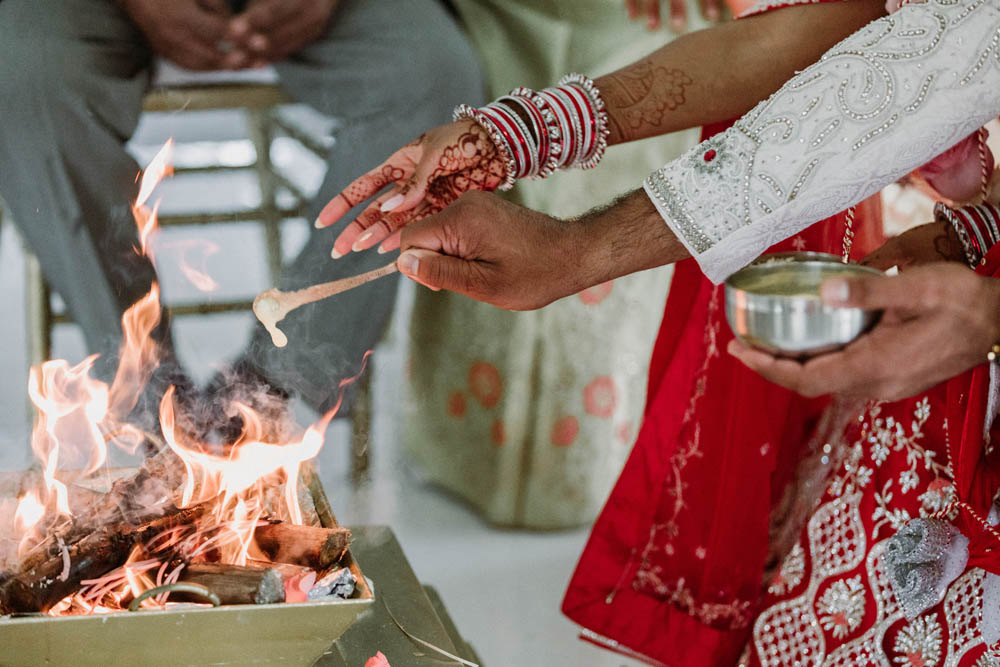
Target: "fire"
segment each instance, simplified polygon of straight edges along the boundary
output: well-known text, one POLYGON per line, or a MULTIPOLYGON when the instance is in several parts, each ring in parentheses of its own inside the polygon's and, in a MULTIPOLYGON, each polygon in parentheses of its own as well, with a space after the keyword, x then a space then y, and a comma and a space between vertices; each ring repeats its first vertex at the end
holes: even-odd
MULTIPOLYGON (((266 518, 302 524, 298 482, 302 464, 316 457, 323 445, 323 435, 339 404, 314 425, 289 438, 246 404, 234 404, 245 427, 237 442, 220 444, 204 441, 188 427, 191 422, 171 386, 161 398, 158 417, 165 449, 178 457, 185 472, 181 489, 172 503, 178 508, 199 508, 199 518, 189 524, 168 527, 136 548, 122 567, 96 579, 83 581, 80 591, 58 604, 50 613, 71 613, 71 608, 92 613, 111 611, 154 586, 178 580, 183 563, 168 570, 167 551, 192 559, 210 555, 225 563, 243 565, 251 557, 254 530, 266 518)), ((153 335, 161 321, 160 289, 155 283, 149 293, 129 308, 122 318, 123 337, 117 371, 110 385, 91 376, 96 355, 72 366, 64 360, 51 360, 31 369, 27 391, 38 411, 31 444, 42 469, 36 487, 23 494, 17 507, 14 524, 20 535, 22 556, 46 540, 48 527, 75 521, 70 479, 81 482, 107 467, 110 443, 131 453, 142 443, 159 441, 158 434, 145 433, 129 421, 150 378, 159 366, 162 353, 153 335)), ((155 231, 159 201, 147 206, 158 182, 171 173, 172 142, 168 141, 143 172, 133 211, 141 243, 137 251, 150 256, 150 240, 155 231)), ((215 284, 205 271, 183 265, 182 270, 196 286, 211 289, 215 284)), ((215 245, 199 246, 205 258, 219 250, 215 245)), ((60 546, 69 570, 70 553, 60 540, 60 546)), ((150 598, 143 606, 157 606, 163 602, 150 598)), ((341 388, 355 378, 341 381, 341 388)))
POLYGON ((160 200, 156 201, 151 209, 147 208, 146 204, 156 187, 162 179, 174 172, 170 163, 173 152, 173 139, 167 141, 151 161, 142 174, 139 194, 132 208, 133 213, 139 232, 141 253, 150 255, 148 242, 151 235, 157 228, 157 214, 160 200))
POLYGON ((44 514, 45 510, 44 506, 32 492, 27 492, 19 502, 15 514, 15 523, 19 529, 26 531, 31 529, 40 521, 44 514))

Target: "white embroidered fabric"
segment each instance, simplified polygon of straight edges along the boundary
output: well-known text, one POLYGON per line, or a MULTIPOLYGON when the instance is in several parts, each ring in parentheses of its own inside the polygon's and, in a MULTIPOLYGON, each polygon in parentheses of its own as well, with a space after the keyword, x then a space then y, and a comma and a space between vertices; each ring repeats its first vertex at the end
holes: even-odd
POLYGON ((650 175, 643 184, 655 207, 712 281, 719 282, 760 255, 766 248, 858 202, 954 145, 1000 112, 1000 0, 931 0, 904 6, 900 11, 871 23, 827 52, 819 61, 790 79, 780 90, 742 117, 733 127, 699 145, 650 175))
MULTIPOLYGON (((991 646, 1000 640, 1000 576, 987 572, 985 574, 982 613, 982 632, 985 643, 991 646)), ((997 499, 994 499, 994 504, 987 519, 991 525, 996 526, 1000 521, 1000 514, 997 510, 997 499)))

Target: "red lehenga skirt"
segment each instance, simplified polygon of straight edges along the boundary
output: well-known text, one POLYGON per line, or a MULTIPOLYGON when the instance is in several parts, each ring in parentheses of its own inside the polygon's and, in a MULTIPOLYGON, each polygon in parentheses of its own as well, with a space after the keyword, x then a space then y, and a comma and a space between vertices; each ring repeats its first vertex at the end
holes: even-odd
MULTIPOLYGON (((971 602, 983 577, 972 572, 954 584, 935 621, 904 622, 877 574, 881 545, 898 523, 945 504, 952 493, 945 448, 946 386, 905 402, 866 406, 803 398, 758 377, 725 352, 731 335, 724 313, 723 289, 707 282, 692 259, 677 266, 652 360, 644 421, 630 457, 595 526, 564 598, 562 612, 585 628, 584 638, 659 665, 734 665, 743 660, 767 665, 876 664, 934 665, 933 655, 965 655, 960 664, 973 664, 983 654, 971 602)), ((842 214, 816 224, 769 251, 810 250, 840 253, 846 217, 842 214)), ((879 203, 875 197, 858 206, 853 257, 859 258, 882 243, 879 203)))

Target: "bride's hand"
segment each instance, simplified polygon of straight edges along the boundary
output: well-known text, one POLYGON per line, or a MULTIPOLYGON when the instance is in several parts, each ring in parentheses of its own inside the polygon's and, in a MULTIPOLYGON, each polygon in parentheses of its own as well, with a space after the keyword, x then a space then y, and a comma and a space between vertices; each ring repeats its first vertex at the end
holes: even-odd
POLYGON ((941 221, 928 223, 912 228, 901 234, 888 239, 885 244, 862 259, 859 263, 884 271, 895 265, 902 271, 927 263, 944 261, 965 262, 965 254, 960 240, 951 223, 941 221))
POLYGON ((320 229, 333 224, 356 205, 374 196, 387 186, 393 186, 376 199, 336 237, 331 255, 336 259, 351 251, 365 250, 381 242, 379 253, 399 248, 399 229, 409 223, 440 211, 468 190, 493 191, 504 182, 506 167, 489 135, 472 120, 465 119, 431 130, 390 156, 386 161, 354 181, 324 207, 315 223, 320 229))

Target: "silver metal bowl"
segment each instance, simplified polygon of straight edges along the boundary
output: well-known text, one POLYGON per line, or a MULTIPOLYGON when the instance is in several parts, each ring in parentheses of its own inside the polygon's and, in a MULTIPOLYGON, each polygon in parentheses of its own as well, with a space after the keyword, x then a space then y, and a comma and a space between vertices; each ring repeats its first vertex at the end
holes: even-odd
POLYGON ((798 252, 767 255, 729 277, 725 284, 727 320, 736 337, 745 344, 778 356, 802 359, 840 349, 874 326, 882 312, 824 305, 818 293, 823 280, 836 276, 882 275, 878 270, 858 265, 841 263, 837 256, 822 253, 798 252))

